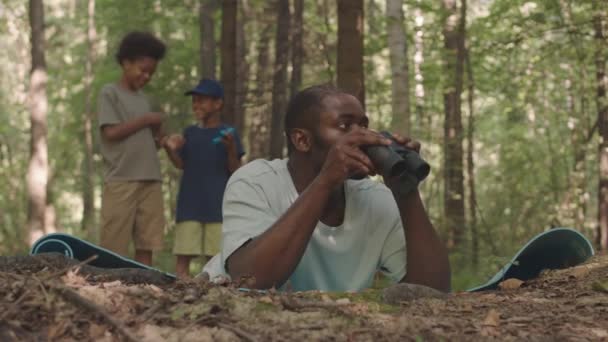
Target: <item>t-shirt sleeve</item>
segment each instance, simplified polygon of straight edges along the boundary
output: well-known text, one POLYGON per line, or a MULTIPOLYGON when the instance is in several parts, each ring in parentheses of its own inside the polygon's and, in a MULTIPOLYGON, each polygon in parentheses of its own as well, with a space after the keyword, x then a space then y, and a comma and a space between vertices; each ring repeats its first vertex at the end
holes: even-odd
POLYGON ((406 274, 406 249, 404 232, 398 210, 397 211, 396 216, 392 223, 392 227, 384 243, 381 255, 380 266, 380 271, 395 282, 399 282, 406 274))
POLYGON ((239 179, 229 183, 225 191, 223 203, 223 213, 222 246, 221 252, 222 258, 222 265, 225 265, 226 261, 230 255, 248 241, 258 236, 267 230, 278 219, 271 209, 265 194, 260 187, 243 179, 239 179))
POLYGON ((117 124, 122 122, 114 101, 111 90, 108 88, 103 88, 98 98, 98 127, 100 128, 106 125, 113 124, 117 124))

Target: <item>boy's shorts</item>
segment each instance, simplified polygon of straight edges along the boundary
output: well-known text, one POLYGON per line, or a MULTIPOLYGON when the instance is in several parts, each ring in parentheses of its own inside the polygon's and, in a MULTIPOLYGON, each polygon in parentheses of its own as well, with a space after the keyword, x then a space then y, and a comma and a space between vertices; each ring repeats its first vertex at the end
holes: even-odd
POLYGON ((184 221, 176 224, 175 231, 173 254, 177 255, 203 255, 212 256, 220 252, 222 222, 207 223, 196 221, 184 221))
POLYGON ((157 181, 121 181, 119 182, 108 182, 104 184, 102 197, 101 220, 101 234, 100 245, 122 255, 127 255, 129 243, 133 239, 135 250, 155 251, 162 250, 165 222, 161 182, 157 181))

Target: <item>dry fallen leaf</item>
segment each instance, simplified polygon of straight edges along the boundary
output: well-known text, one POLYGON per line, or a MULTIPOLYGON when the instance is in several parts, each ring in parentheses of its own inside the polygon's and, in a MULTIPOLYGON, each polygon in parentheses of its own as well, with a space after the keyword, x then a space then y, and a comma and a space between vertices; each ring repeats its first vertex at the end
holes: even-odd
POLYGON ((510 278, 506 280, 500 283, 499 283, 498 287, 502 290, 512 290, 520 288, 521 286, 524 282, 521 280, 514 278, 510 278))
POLYGON ((571 270, 570 275, 577 279, 580 279, 584 277, 590 273, 590 269, 588 267, 584 266, 577 266, 579 267, 575 267, 571 270))
POLYGON ((321 301, 326 302, 333 302, 333 300, 326 294, 322 294, 321 297, 321 301))
POLYGON ((61 278, 62 280, 67 286, 74 287, 74 288, 84 286, 89 284, 85 278, 80 275, 75 271, 70 270, 61 278))
POLYGON ((486 316, 483 323, 483 326, 487 326, 498 327, 500 323, 500 314, 497 310, 493 309, 491 309, 486 316))
POLYGON ((350 299, 348 298, 339 298, 341 299, 337 299, 336 302, 338 304, 348 304, 350 303, 350 299))
POLYGON ((258 299, 259 301, 260 302, 269 304, 273 304, 273 299, 268 296, 263 296, 258 299))
POLYGON ((599 338, 608 338, 608 331, 604 329, 596 328, 592 328, 590 331, 596 336, 599 338))
POLYGON ((103 326, 95 323, 91 323, 89 327, 89 334, 92 339, 96 340, 101 337, 104 336, 107 330, 106 327, 103 326))
POLYGON ((481 335, 484 336, 498 336, 499 333, 498 328, 500 324, 500 313, 494 309, 491 309, 486 316, 482 324, 481 335))

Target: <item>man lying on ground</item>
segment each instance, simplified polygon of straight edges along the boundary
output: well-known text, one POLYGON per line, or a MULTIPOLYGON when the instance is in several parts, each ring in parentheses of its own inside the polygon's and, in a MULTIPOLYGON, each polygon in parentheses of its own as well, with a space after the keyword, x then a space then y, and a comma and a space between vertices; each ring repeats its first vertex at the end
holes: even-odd
MULTIPOLYGON (((360 102, 353 96, 331 86, 313 86, 298 93, 289 103, 285 119, 285 130, 288 146, 288 159, 256 160, 238 169, 229 180, 224 197, 222 252, 209 262, 203 269, 211 278, 224 272, 234 280, 246 277, 254 281, 247 286, 260 289, 285 286, 293 290, 357 291, 370 287, 377 271, 381 271, 394 281, 425 285, 443 291, 450 290, 450 269, 447 252, 429 219, 417 190, 404 194, 392 179, 385 179, 385 184, 371 180, 366 176, 375 174, 375 167, 360 147, 390 144, 390 140, 368 129, 368 119, 360 102)), ((395 139, 403 146, 419 152, 420 143, 395 135, 395 139)))

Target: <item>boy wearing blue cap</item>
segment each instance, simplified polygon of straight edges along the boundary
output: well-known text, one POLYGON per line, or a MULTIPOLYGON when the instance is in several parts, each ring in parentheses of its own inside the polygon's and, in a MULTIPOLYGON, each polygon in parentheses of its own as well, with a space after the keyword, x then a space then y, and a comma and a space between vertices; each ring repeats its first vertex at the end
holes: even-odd
POLYGON ((224 124, 221 120, 221 112, 223 105, 223 89, 220 83, 211 79, 202 79, 196 87, 184 94, 192 97, 192 107, 197 123, 186 128, 181 135, 172 135, 162 140, 162 144, 175 167, 183 170, 178 196, 174 247, 173 252, 176 256, 176 273, 178 277, 188 277, 190 261, 199 254, 209 258, 218 253, 221 240, 222 203, 224 190, 230 175, 240 166, 244 151, 239 136, 234 127, 224 124))

